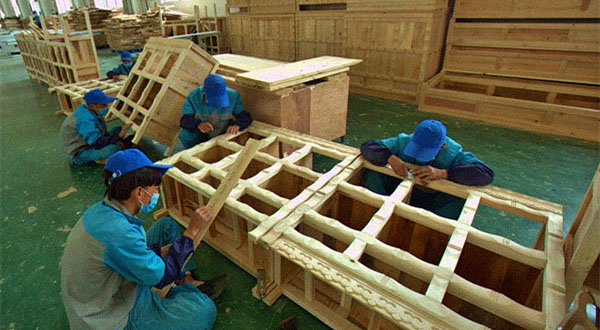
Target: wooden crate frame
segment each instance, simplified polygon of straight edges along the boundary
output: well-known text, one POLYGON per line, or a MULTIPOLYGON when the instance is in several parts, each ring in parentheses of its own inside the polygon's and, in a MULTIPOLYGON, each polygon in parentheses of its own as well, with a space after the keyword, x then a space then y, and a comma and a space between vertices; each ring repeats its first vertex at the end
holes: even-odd
POLYGON ((208 201, 225 175, 228 168, 234 161, 249 137, 259 139, 262 145, 236 187, 230 195, 224 209, 217 215, 216 219, 204 241, 225 255, 242 268, 255 277, 266 276, 265 280, 272 282, 271 273, 263 270, 271 268, 272 254, 267 250, 247 240, 248 232, 265 222, 274 223, 283 218, 294 210, 294 206, 310 197, 312 193, 322 186, 345 165, 357 157, 356 150, 321 139, 300 134, 255 121, 248 129, 236 135, 221 135, 205 143, 179 153, 160 162, 176 166, 163 177, 162 191, 164 210, 157 212, 156 217, 168 214, 185 226, 188 226, 190 211, 208 201), (312 157, 314 153, 337 159, 341 163, 327 173, 322 174, 312 171, 312 157), (285 189, 285 184, 279 181, 289 178, 294 182, 289 189, 285 189))
POLYGON ((596 86, 549 82, 536 80, 522 79, 444 71, 423 85, 419 104, 419 110, 453 116, 538 132, 578 138, 593 141, 600 141, 600 87, 596 86))
POLYGON ((565 273, 566 293, 566 301, 571 302, 578 291, 585 287, 595 297, 596 301, 600 301, 600 204, 600 165, 596 172, 573 223, 570 228, 566 238, 564 250, 566 269, 565 273))
POLYGON ((519 18, 523 19, 536 18, 597 18, 600 11, 600 0, 558 0, 548 1, 526 0, 455 0, 453 16, 461 18, 519 18))
MULTIPOLYGON (((162 195, 169 212, 161 211, 159 215, 170 214, 185 225, 185 200, 191 198, 197 201, 187 212, 209 198, 218 183, 207 178, 223 179, 227 165, 232 163, 247 137, 258 138, 263 145, 253 160, 266 163, 243 178, 226 203, 227 210, 246 222, 225 230, 217 223, 206 241, 259 279, 252 293, 270 305, 283 293, 335 329, 397 329, 401 328, 478 329, 486 327, 455 312, 445 305, 472 307, 487 317, 494 314, 497 321, 534 329, 549 328, 558 324, 566 311, 562 228, 562 206, 495 187, 466 187, 446 181, 434 181, 427 187, 464 198, 467 202, 457 222, 405 204, 414 183, 406 179, 391 196, 380 196, 356 185, 363 170, 370 169, 394 176, 391 169, 373 166, 360 158, 358 149, 303 135, 255 121, 249 129, 234 136, 221 136, 162 161, 177 166, 168 172, 162 195), (535 248, 526 248, 505 238, 479 231, 470 225, 480 205, 486 205, 542 223, 535 248), (383 236, 399 230, 399 219, 414 223, 415 247, 405 250, 390 245, 383 236), (315 152, 337 160, 337 164, 324 174, 313 173, 310 154, 315 152), (304 189, 293 188, 299 182, 292 178, 289 187, 269 186, 269 182, 283 171, 291 172, 297 177, 312 179, 303 183, 304 189), (243 191, 274 206, 266 215, 239 201, 243 191), (468 271, 470 264, 497 270, 488 274, 491 279, 484 284, 474 283, 477 273, 468 271), (227 247, 248 249, 247 256, 259 249, 262 262, 252 264, 239 253, 227 252, 227 247), (360 221, 359 225, 321 214, 357 212, 354 219, 360 221), (433 261, 422 256, 428 244, 437 245, 438 256, 433 261), (294 191, 287 200, 269 190, 290 188, 294 191), (362 265, 369 254, 372 263, 395 265, 375 269, 362 265), (520 274, 531 286, 525 289, 517 287, 520 274), (406 273, 406 280, 398 282, 392 272, 406 273), (336 195, 352 199, 351 203, 334 202, 336 195), (238 233, 218 241, 220 231, 238 233), (427 234, 447 239, 419 241, 427 234), (486 287, 497 285, 502 289, 495 291, 486 287)), ((231 220, 218 218, 221 224, 231 220)))
POLYGON ((85 15, 88 28, 86 35, 72 35, 70 30, 63 17, 59 16, 63 33, 50 33, 46 28, 44 20, 42 19, 42 30, 25 31, 14 36, 16 40, 29 76, 47 84, 52 87, 101 77, 92 31, 89 21, 89 14, 86 10, 85 15))
POLYGON ((128 124, 132 124, 132 128, 136 133, 132 141, 137 144, 144 135, 167 146, 166 154, 170 153, 176 142, 183 103, 191 91, 201 85, 208 74, 216 72, 218 64, 214 58, 192 42, 185 40, 150 38, 138 60, 132 69, 123 87, 117 95, 117 99, 110 108, 110 113, 128 124))
POLYGON ((54 87, 48 89, 48 93, 56 92, 61 108, 59 112, 66 115, 70 114, 78 106, 83 103, 83 97, 85 94, 93 89, 101 89, 106 95, 115 97, 121 89, 125 83, 125 80, 115 81, 109 78, 102 78, 98 79, 94 79, 86 81, 54 87))

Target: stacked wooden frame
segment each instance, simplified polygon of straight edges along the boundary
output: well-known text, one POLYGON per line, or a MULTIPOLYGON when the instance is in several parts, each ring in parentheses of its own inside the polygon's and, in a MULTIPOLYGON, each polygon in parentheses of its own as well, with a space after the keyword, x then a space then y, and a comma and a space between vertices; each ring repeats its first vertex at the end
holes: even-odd
POLYGON ((448 0, 409 1, 293 0, 280 2, 276 5, 257 1, 228 1, 230 12, 231 45, 233 53, 286 61, 295 61, 325 55, 362 59, 363 63, 357 66, 350 74, 350 86, 352 92, 416 103, 421 85, 440 71, 448 14, 448 0))
POLYGON ((564 262, 562 248, 562 206, 495 187, 471 188, 444 181, 430 183, 429 188, 464 198, 466 202, 458 222, 406 204, 415 183, 406 179, 391 196, 377 195, 360 186, 366 169, 394 175, 391 170, 370 165, 361 158, 357 149, 254 121, 249 129, 234 136, 224 135, 162 161, 176 166, 166 174, 162 187, 163 202, 167 208, 156 215, 171 215, 185 226, 191 210, 207 202, 248 138, 259 139, 262 145, 204 240, 258 279, 254 295, 271 305, 282 293, 335 329, 453 329, 516 328, 540 329, 556 327, 565 312, 564 262), (470 225, 482 205, 512 213, 542 223, 535 248, 527 248, 505 238, 483 232, 470 225), (314 171, 313 166, 321 167, 329 163, 323 174, 314 171))
POLYGON ((93 79, 86 81, 54 87, 48 89, 48 93, 56 92, 61 108, 61 112, 68 115, 78 106, 83 103, 83 97, 85 94, 93 89, 101 89, 107 96, 116 96, 123 86, 126 80, 115 81, 108 78, 101 78, 99 79, 93 79))
POLYGON ((125 122, 132 125, 132 129, 136 132, 132 142, 137 143, 144 136, 168 146, 167 153, 171 151, 175 144, 182 114, 182 106, 189 93, 194 89, 201 85, 208 74, 216 72, 218 64, 211 56, 191 41, 185 40, 150 38, 129 75, 123 87, 117 95, 117 99, 110 108, 110 113, 125 122))
POLYGON ((14 36, 16 40, 29 76, 47 84, 51 87, 99 78, 100 72, 92 31, 89 22, 89 16, 86 10, 85 17, 88 26, 87 34, 72 35, 62 16, 58 16, 62 26, 62 33, 50 33, 42 23, 43 30, 25 31, 14 36))
POLYGON ((578 138, 600 142, 600 26, 597 20, 600 0, 576 1, 564 0, 548 2, 538 1, 485 1, 457 0, 448 33, 443 71, 424 85, 418 105, 421 110, 478 120, 534 131, 578 138))

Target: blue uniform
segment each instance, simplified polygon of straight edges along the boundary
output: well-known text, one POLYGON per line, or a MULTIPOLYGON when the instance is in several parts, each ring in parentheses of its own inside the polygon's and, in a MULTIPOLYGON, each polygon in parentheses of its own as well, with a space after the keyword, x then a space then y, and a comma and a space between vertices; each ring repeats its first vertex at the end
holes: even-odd
POLYGON ((122 148, 116 144, 121 138, 117 135, 122 127, 117 127, 108 132, 106 123, 102 115, 91 110, 83 103, 75 109, 73 113, 68 116, 62 124, 60 132, 63 146, 63 150, 72 160, 74 164, 80 165, 101 159, 105 159, 122 148))
POLYGON ((124 64, 121 63, 118 67, 112 69, 111 71, 107 72, 107 76, 108 78, 112 78, 115 75, 124 75, 128 76, 130 73, 133 66, 134 64, 135 66, 135 61, 132 61, 132 63, 131 67, 127 68, 124 64))
MULTIPOLYGON (((461 184, 479 186, 493 183, 494 173, 487 165, 476 158, 472 153, 463 151, 462 146, 449 137, 445 137, 445 145, 438 153, 434 159, 428 162, 421 162, 403 153, 412 136, 401 132, 398 136, 385 139, 365 142, 361 147, 361 154, 368 161, 377 166, 385 166, 388 162, 388 158, 393 154, 405 162, 420 166, 428 165, 440 169, 446 169, 448 173, 448 180, 461 184)), ((420 207, 431 211, 439 215, 454 219, 458 218, 465 200, 444 193, 428 191, 415 187, 411 196, 410 205, 420 207)), ((365 176, 365 187, 376 193, 384 195, 390 195, 402 180, 372 171, 366 171, 365 176)))
POLYGON ((252 120, 248 112, 246 112, 243 106, 240 94, 236 90, 229 88, 226 89, 230 105, 225 108, 215 108, 211 107, 207 104, 203 90, 203 85, 190 92, 182 107, 183 113, 180 123, 181 130, 178 137, 186 148, 190 148, 198 144, 206 141, 225 132, 228 126, 238 125, 242 131, 251 124, 252 120), (206 134, 203 133, 196 127, 203 122, 209 122, 213 126, 214 130, 206 134))
POLYGON ((181 266, 193 250, 193 241, 180 233, 179 226, 170 218, 163 218, 150 228, 147 237, 141 220, 131 215, 127 209, 118 202, 106 198, 101 202, 92 205, 76 224, 68 237, 60 264, 61 278, 61 293, 66 312, 72 329, 211 329, 216 317, 216 309, 212 300, 194 286, 188 283, 172 288, 166 298, 161 298, 150 291, 152 286, 161 287, 182 277, 181 266), (160 257, 160 246, 173 244, 166 257, 160 257))

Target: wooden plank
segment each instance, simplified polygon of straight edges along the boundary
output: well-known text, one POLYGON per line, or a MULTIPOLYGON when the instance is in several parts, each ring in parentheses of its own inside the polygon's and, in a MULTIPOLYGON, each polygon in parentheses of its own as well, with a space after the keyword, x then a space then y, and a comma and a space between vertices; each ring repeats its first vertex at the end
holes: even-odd
POLYGON ((278 66, 256 70, 251 72, 235 75, 238 81, 252 85, 257 85, 263 87, 268 90, 275 90, 269 86, 277 85, 278 89, 291 86, 315 79, 314 77, 319 77, 328 76, 327 72, 337 72, 341 69, 360 63, 362 60, 340 58, 331 56, 323 56, 316 58, 292 63, 284 64, 278 66))
POLYGON ((461 18, 528 18, 597 18, 600 11, 600 1, 596 0, 556 0, 548 1, 526 0, 456 0, 454 7, 454 17, 461 18), (495 10, 488 10, 491 8, 495 10))

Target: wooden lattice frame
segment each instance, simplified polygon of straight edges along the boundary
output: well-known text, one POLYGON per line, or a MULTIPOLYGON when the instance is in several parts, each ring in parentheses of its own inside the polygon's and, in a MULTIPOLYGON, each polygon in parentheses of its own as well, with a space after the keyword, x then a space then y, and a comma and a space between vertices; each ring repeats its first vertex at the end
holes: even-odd
POLYGON ((186 226, 186 214, 209 197, 242 146, 246 137, 260 138, 263 145, 253 160, 266 164, 243 177, 226 204, 228 215, 220 214, 206 241, 260 280, 253 293, 269 305, 283 293, 335 329, 394 329, 403 328, 476 329, 485 327, 447 307, 449 298, 454 299, 453 307, 467 305, 506 324, 536 329, 557 326, 565 312, 564 260, 562 250, 562 206, 494 187, 471 188, 444 181, 430 183, 429 188, 465 198, 467 203, 457 222, 405 204, 414 183, 406 179, 391 196, 380 196, 356 185, 357 179, 365 168, 393 175, 391 170, 370 165, 361 158, 357 149, 256 122, 247 131, 234 136, 224 135, 164 160, 178 168, 169 171, 163 185, 163 198, 169 214, 186 226), (480 204, 485 205, 540 222, 542 227, 534 249, 524 247, 505 238, 482 232, 470 226, 480 204), (518 300, 472 282, 464 270, 465 254, 471 259, 475 252, 486 255, 485 266, 498 272, 489 274, 492 283, 505 280, 518 300), (417 246, 404 249, 390 245, 383 236, 401 232, 400 221, 413 229, 412 236, 434 237, 419 246, 419 239, 413 240, 417 246), (322 174, 311 171, 313 154, 319 154, 339 161, 329 172, 322 174), (332 215, 341 210, 353 212, 354 207, 363 221, 360 229, 351 228, 332 215), (440 255, 436 263, 423 260, 427 244, 437 244, 440 255), (263 213, 256 210, 256 200, 270 204, 271 212, 263 213), (515 273, 523 275, 532 286, 520 288, 515 273), (273 192, 287 187, 295 193, 284 198, 273 192), (279 181, 273 179, 283 172, 292 173, 291 180, 279 181), (341 195, 354 200, 351 204, 340 204, 341 195), (281 159, 272 155, 291 151, 281 159), (249 193, 255 200, 242 199, 249 193), (198 158, 212 157, 207 163, 198 158), (393 273, 404 278, 401 282, 393 273))
POLYGON ((69 27, 62 16, 58 16, 62 27, 62 33, 51 33, 46 29, 44 20, 42 19, 42 30, 38 29, 34 24, 29 24, 33 31, 25 31, 14 36, 19 47, 28 73, 31 77, 52 87, 101 77, 93 36, 89 19, 89 14, 86 10, 84 13, 87 25, 87 35, 72 35, 69 27))
POLYGON ((111 113, 126 123, 132 124, 132 128, 136 133, 132 141, 137 144, 143 135, 168 146, 167 154, 169 154, 176 142, 181 114, 181 106, 191 90, 201 85, 208 74, 216 72, 218 64, 211 56, 191 41, 159 38, 150 38, 138 60, 132 69, 123 87, 117 95, 117 99, 110 108, 111 113))
POLYGON ((60 112, 67 115, 73 111, 77 106, 83 103, 83 97, 85 94, 93 89, 101 89, 107 96, 116 96, 123 86, 126 80, 115 81, 109 78, 101 78, 99 79, 94 79, 77 83, 69 84, 53 87, 48 89, 48 93, 56 92, 61 108, 60 112))
POLYGON ((219 20, 217 16, 217 8, 215 3, 213 7, 214 13, 212 17, 208 15, 208 7, 204 5, 204 16, 200 16, 200 9, 198 5, 194 5, 194 17, 190 19, 170 21, 164 21, 162 18, 162 10, 160 13, 162 35, 166 37, 171 36, 185 35, 195 33, 217 31, 221 33, 220 35, 205 37, 202 39, 204 43, 203 47, 209 54, 219 54, 222 50, 222 28, 219 28, 219 20))

